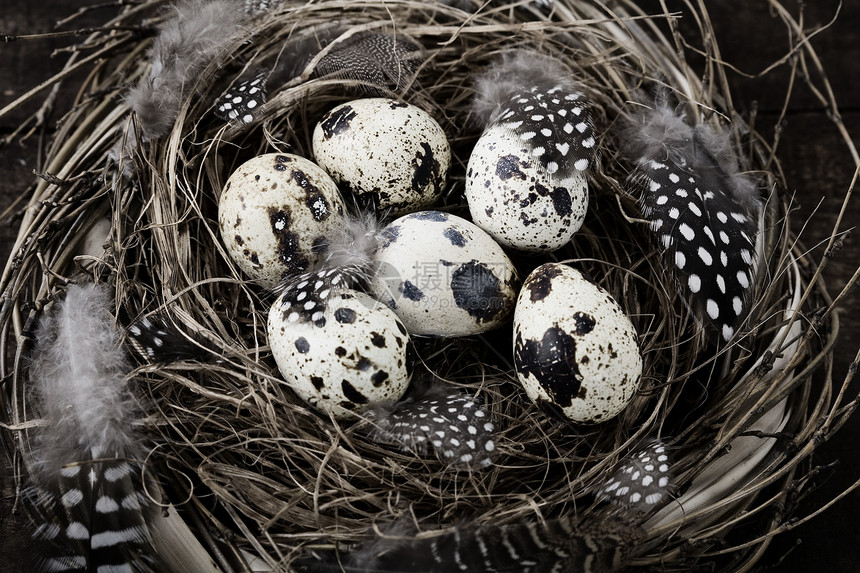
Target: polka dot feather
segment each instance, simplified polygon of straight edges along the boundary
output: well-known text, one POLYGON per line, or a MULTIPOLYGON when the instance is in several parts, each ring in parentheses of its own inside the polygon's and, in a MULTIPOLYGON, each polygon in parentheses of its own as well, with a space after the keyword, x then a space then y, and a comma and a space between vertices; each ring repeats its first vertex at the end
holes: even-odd
POLYGON ((539 161, 549 174, 565 174, 575 171, 584 172, 590 167, 596 144, 590 111, 582 93, 560 85, 555 85, 547 89, 542 86, 533 86, 514 93, 508 105, 501 110, 496 123, 516 132, 521 142, 530 144, 532 156, 539 161))
POLYGON ((210 348, 207 342, 183 333, 165 316, 156 314, 149 317, 144 317, 133 323, 127 328, 126 332, 133 347, 137 348, 148 362, 155 364, 164 364, 181 361, 192 360, 203 362, 221 362, 220 353, 210 348))
MULTIPOLYGON (((326 52, 319 60, 313 72, 314 77, 337 77, 356 81, 363 85, 363 91, 386 93, 391 89, 405 90, 412 81, 422 59, 420 47, 415 43, 403 37, 379 32, 365 31, 340 40, 326 48, 326 52)), ((267 99, 267 85, 271 85, 276 90, 301 73, 323 47, 334 38, 313 36, 313 41, 304 38, 298 39, 286 46, 282 62, 262 71, 258 69, 242 76, 224 93, 215 102, 215 114, 225 121, 248 125, 260 119, 259 111, 267 99)), ((248 11, 264 11, 269 9, 266 1, 257 1, 258 6, 248 6, 248 11)))
POLYGON ((623 460, 614 473, 596 492, 597 497, 631 509, 646 511, 665 500, 670 493, 672 480, 669 456, 666 446, 660 440, 656 440, 623 460))
POLYGON ((406 450, 422 453, 433 450, 441 460, 455 467, 479 469, 491 466, 495 452, 495 426, 490 414, 477 399, 464 392, 451 389, 447 391, 438 387, 420 397, 402 401, 387 411, 377 410, 375 417, 376 430, 374 438, 381 442, 398 444, 406 450))
POLYGON ((289 322, 312 322, 319 327, 323 327, 326 322, 326 303, 333 294, 349 286, 355 282, 354 276, 358 271, 352 272, 352 269, 338 269, 324 268, 317 271, 297 275, 284 282, 281 288, 281 296, 278 301, 280 308, 285 314, 289 322))
POLYGON ((240 81, 221 96, 216 102, 216 115, 226 121, 237 121, 244 124, 249 124, 255 121, 255 113, 258 107, 265 103, 267 94, 266 87, 266 73, 262 72, 240 81))
POLYGON ((731 339, 737 324, 746 310, 752 281, 752 262, 755 248, 753 221, 721 190, 704 187, 702 179, 686 166, 645 159, 638 161, 630 184, 643 192, 642 211, 666 256, 680 279, 681 285, 703 309, 705 314, 717 326, 724 340, 731 339))
POLYGON ((631 147, 638 152, 627 185, 630 192, 639 197, 643 216, 649 220, 656 244, 668 268, 675 274, 681 290, 689 296, 691 306, 714 325, 724 341, 730 340, 749 309, 754 283, 758 201, 754 182, 737 172, 736 161, 725 154, 726 143, 708 126, 691 127, 665 107, 659 107, 637 125, 639 130, 631 147))
POLYGON ((592 108, 579 83, 571 79, 572 72, 557 60, 525 50, 512 50, 476 79, 476 95, 474 106, 479 119, 487 128, 502 127, 512 130, 548 173, 562 179, 578 172, 585 172, 592 166, 597 148, 592 117, 592 108))
POLYGON ((311 322, 319 328, 325 326, 327 319, 327 302, 334 295, 346 288, 351 288, 368 282, 373 270, 372 255, 378 244, 378 221, 373 213, 364 213, 357 215, 348 214, 339 232, 329 237, 326 244, 318 247, 324 254, 311 271, 295 274, 289 274, 282 279, 276 290, 280 295, 276 303, 288 323, 304 323, 311 322))

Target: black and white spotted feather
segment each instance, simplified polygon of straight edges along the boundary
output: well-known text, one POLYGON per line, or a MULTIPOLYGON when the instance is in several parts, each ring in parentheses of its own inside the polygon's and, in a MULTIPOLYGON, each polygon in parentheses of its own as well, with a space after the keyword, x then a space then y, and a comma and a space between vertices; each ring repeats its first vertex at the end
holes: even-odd
MULTIPOLYGON (((338 35, 338 29, 335 25, 321 29, 315 28, 305 33, 300 33, 286 41, 276 60, 261 59, 253 68, 243 71, 241 75, 233 80, 225 92, 215 99, 215 116, 229 123, 251 124, 259 120, 261 111, 268 99, 269 87, 279 88, 302 73, 316 55, 338 35)), ((245 10, 256 13, 276 8, 281 0, 249 0, 245 10)))
POLYGON ((299 323, 310 322, 319 327, 323 327, 327 320, 327 304, 329 299, 343 289, 367 284, 368 278, 375 268, 372 255, 378 245, 378 221, 373 213, 367 212, 356 216, 348 215, 338 234, 330 238, 318 263, 308 272, 286 276, 275 290, 280 295, 276 303, 289 321, 299 323))
POLYGON ((644 530, 610 515, 603 515, 584 523, 570 517, 547 520, 543 523, 525 522, 502 526, 476 525, 455 528, 435 536, 419 537, 405 533, 382 535, 351 553, 342 553, 317 551, 293 564, 299 571, 315 572, 442 573, 461 571, 476 573, 554 573, 559 572, 606 573, 618 571, 625 567, 637 545, 644 537, 644 530))
POLYGON ((557 59, 525 50, 514 50, 504 56, 501 61, 489 67, 476 81, 476 95, 474 106, 477 119, 485 128, 500 127, 513 131, 549 174, 564 178, 576 172, 586 172, 594 163, 597 151, 592 106, 586 96, 584 87, 572 78, 572 72, 557 59))
POLYGON ((312 71, 312 76, 343 79, 355 82, 357 89, 374 94, 406 90, 413 80, 424 55, 418 44, 400 35, 374 31, 359 32, 341 40, 337 28, 319 30, 291 39, 279 57, 279 63, 266 70, 255 69, 237 80, 215 103, 216 115, 225 121, 250 124, 258 120, 260 110, 267 100, 268 86, 279 88, 302 73, 315 57, 327 49, 312 71))
POLYGON ((635 166, 627 180, 628 190, 639 198, 643 216, 647 219, 666 266, 674 272, 682 291, 688 294, 694 308, 711 322, 724 340, 729 340, 748 311, 755 279, 755 251, 760 201, 755 181, 740 172, 728 136, 705 124, 690 125, 663 102, 654 108, 643 111, 635 116, 623 137, 629 157, 635 166))
POLYGON ((647 512, 668 499, 672 492, 672 482, 671 463, 667 446, 662 441, 656 440, 623 459, 613 474, 595 493, 599 499, 606 500, 628 509, 643 512, 647 512))
POLYGON ((155 364, 166 364, 180 361, 221 362, 221 356, 205 342, 197 337, 185 334, 181 331, 165 316, 156 314, 148 317, 144 317, 131 324, 126 330, 128 337, 148 362, 155 364))
POLYGON ((378 407, 371 412, 375 427, 374 439, 381 442, 396 444, 405 450, 423 454, 432 450, 442 460, 453 467, 469 469, 481 469, 492 465, 496 451, 495 423, 490 413, 479 400, 466 391, 437 385, 417 395, 406 399, 389 408, 378 407))
POLYGON ((220 97, 216 103, 216 115, 227 122, 239 122, 245 124, 254 123, 256 110, 266 103, 267 93, 267 73, 257 71, 244 78, 240 78, 236 85, 232 87, 220 97))
POLYGON ((114 322, 110 292, 105 286, 70 285, 64 300, 58 300, 40 322, 30 368, 33 398, 45 423, 34 436, 34 478, 39 514, 44 517, 33 537, 45 543, 40 566, 46 572, 76 571, 135 572, 158 570, 151 544, 148 521, 151 510, 142 482, 143 446, 133 427, 135 404, 124 377, 131 367, 119 345, 120 333, 114 322))

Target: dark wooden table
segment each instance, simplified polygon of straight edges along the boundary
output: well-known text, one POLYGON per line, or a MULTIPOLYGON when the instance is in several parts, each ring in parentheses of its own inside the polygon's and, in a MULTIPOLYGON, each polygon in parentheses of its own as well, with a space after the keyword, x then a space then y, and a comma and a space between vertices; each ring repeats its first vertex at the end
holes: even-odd
MULTIPOLYGON (((832 120, 808 88, 801 85, 792 93, 784 120, 779 126, 781 141, 778 150, 791 191, 796 192, 799 211, 794 219, 798 231, 809 214, 816 213, 802 234, 805 244, 813 247, 829 235, 855 168, 832 120)), ((740 71, 730 76, 736 108, 744 112, 757 111, 757 127, 767 135, 772 134, 783 104, 788 78, 784 67, 759 78, 757 74, 786 53, 790 44, 784 26, 773 15, 764 0, 732 0, 711 3, 711 14, 725 60, 740 71)), ((818 517, 780 536, 772 545, 758 569, 790 572, 854 572, 860 570, 860 492, 854 491, 818 517)), ((840 106, 844 124, 857 141, 860 126, 860 3, 848 0, 832 26, 811 40, 821 58, 840 106)), ((52 51, 70 44, 74 38, 44 38, 0 43, 0 103, 2 107, 58 70, 64 56, 50 57, 52 51)), ((830 441, 817 450, 812 461, 817 465, 837 464, 817 474, 811 493, 801 502, 799 516, 810 513, 860 479, 860 413, 830 441)), ((0 465, 0 572, 23 572, 32 570, 30 527, 21 512, 11 512, 14 496, 7 461, 4 456, 0 465)), ((55 21, 82 6, 96 4, 98 0, 4 0, 0 15, 0 36, 52 31, 55 21)), ((13 144, 0 149, 0 213, 32 182, 32 172, 39 167, 37 134, 22 144, 13 144)), ((834 378, 843 379, 860 344, 860 297, 856 291, 841 311, 842 337, 836 351, 834 378)), ((834 292, 844 284, 860 262, 858 239, 850 237, 826 273, 834 292)), ((829 22, 840 9, 836 0, 820 0, 805 5, 805 26, 808 31, 829 22)), ((0 261, 6 261, 15 233, 14 225, 0 221, 0 261)), ((0 120, 0 138, 8 134, 27 114, 21 111, 0 120)), ((846 212, 843 227, 847 229, 860 221, 860 197, 846 212)), ((96 23, 114 8, 96 10, 75 25, 96 23)), ((60 106, 72 96, 72 91, 61 91, 57 101, 60 106)), ((787 8, 797 14, 799 3, 786 0, 787 8)))

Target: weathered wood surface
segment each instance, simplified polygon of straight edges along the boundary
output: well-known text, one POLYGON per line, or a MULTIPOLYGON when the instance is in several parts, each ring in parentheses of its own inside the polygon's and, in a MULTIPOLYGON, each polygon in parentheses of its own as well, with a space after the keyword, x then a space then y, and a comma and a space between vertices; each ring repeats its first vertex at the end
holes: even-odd
MULTIPOLYGON (((828 236, 839 213, 842 197, 849 186, 855 169, 831 119, 809 89, 801 86, 792 94, 781 129, 781 141, 778 152, 791 190, 796 193, 799 210, 794 220, 797 231, 814 211, 814 216, 803 231, 803 243, 821 253, 820 242, 828 236)), ((785 68, 761 77, 754 77, 787 51, 789 43, 784 27, 772 14, 764 0, 730 0, 709 5, 724 59, 743 73, 730 75, 735 105, 741 111, 757 110, 757 126, 770 136, 783 104, 788 77, 785 68)), ((759 567, 786 572, 810 571, 847 572, 860 571, 860 492, 855 491, 817 518, 777 537, 759 567)), ((857 142, 860 132, 860 3, 847 1, 833 26, 813 38, 841 107, 843 121, 857 142)), ((0 43, 0 108, 59 70, 64 56, 50 57, 52 50, 68 45, 71 39, 55 38, 0 43)), ((799 516, 806 515, 860 478, 860 456, 857 445, 860 434, 860 413, 814 455, 813 465, 838 464, 821 472, 814 482, 813 491, 800 502, 799 516)), ((4 454, 0 463, 0 572, 32 571, 31 528, 20 511, 12 511, 14 499, 8 462, 4 454)), ((55 20, 97 0, 4 0, 0 16, 0 36, 51 31, 55 20)), ((30 185, 38 165, 36 134, 23 144, 14 144, 0 149, 0 214, 30 185)), ((842 334, 836 353, 834 379, 843 379, 860 343, 860 297, 856 291, 841 310, 842 334)), ((858 239, 851 236, 828 268, 827 276, 834 292, 841 288, 860 261, 858 239)), ((805 4, 805 25, 808 30, 829 22, 840 8, 835 0, 805 4)), ((0 222, 0 261, 7 259, 15 233, 14 220, 0 222)), ((0 120, 0 137, 6 135, 35 108, 31 107, 0 120)), ((860 221, 860 200, 855 200, 843 219, 844 230, 860 221)), ((76 25, 96 24, 111 8, 95 11, 76 25)), ((59 107, 75 93, 65 88, 57 99, 59 107)), ((789 9, 796 14, 799 3, 785 1, 789 9)))

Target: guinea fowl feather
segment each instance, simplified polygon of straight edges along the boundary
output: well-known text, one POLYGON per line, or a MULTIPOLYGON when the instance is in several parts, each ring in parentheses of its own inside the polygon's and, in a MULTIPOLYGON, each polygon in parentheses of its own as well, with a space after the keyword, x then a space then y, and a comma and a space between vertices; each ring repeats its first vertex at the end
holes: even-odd
POLYGON ((732 131, 728 129, 718 129, 706 123, 689 124, 685 116, 668 105, 664 96, 659 96, 653 108, 643 108, 641 112, 634 114, 620 136, 628 157, 635 158, 645 157, 685 165, 704 176, 710 175, 722 184, 736 202, 748 210, 758 210, 760 202, 758 188, 754 179, 740 171, 738 157, 732 144, 732 131))
POLYGON ((131 368, 119 344, 120 334, 114 323, 112 299, 108 287, 89 284, 69 286, 64 300, 58 300, 40 323, 30 369, 30 377, 34 399, 45 422, 35 437, 35 481, 40 492, 41 513, 47 517, 34 536, 47 542, 50 548, 41 563, 44 571, 95 571, 98 567, 119 571, 152 571, 151 543, 146 518, 148 499, 143 492, 139 464, 144 452, 133 426, 135 403, 124 377, 131 368))
POLYGON ((730 340, 747 313, 755 282, 755 258, 760 202, 757 183, 741 171, 728 132, 704 123, 688 125, 687 118, 670 107, 661 97, 653 107, 644 106, 630 118, 627 127, 618 135, 633 166, 626 183, 629 192, 639 199, 643 217, 647 219, 664 265, 676 277, 680 293, 687 295, 691 307, 717 329, 723 340, 730 340))
POLYGON ((496 424, 491 413, 480 400, 466 391, 447 386, 441 383, 436 383, 412 393, 413 395, 392 405, 377 405, 370 413, 374 426, 373 438, 378 442, 395 444, 404 450, 423 455, 430 450, 434 451, 438 458, 453 468, 478 470, 492 466, 496 452, 496 424))
POLYGON ((341 554, 317 551, 294 564, 298 570, 320 573, 336 572, 439 573, 466 571, 477 573, 551 573, 560 571, 602 573, 617 571, 627 565, 630 555, 644 536, 643 529, 608 514, 587 523, 568 517, 547 520, 542 523, 527 521, 508 525, 476 524, 456 527, 433 536, 417 536, 413 533, 396 531, 377 536, 352 552, 341 554))
POLYGON ((660 440, 654 440, 622 459, 611 476, 594 492, 597 497, 632 511, 647 512, 668 499, 673 491, 671 463, 667 446, 660 440))
POLYGON ((291 322, 311 322, 319 326, 325 324, 328 299, 342 289, 367 284, 371 275, 375 270, 373 254, 378 245, 379 229, 379 222, 374 213, 369 211, 354 215, 348 213, 338 232, 331 236, 325 247, 325 254, 321 256, 318 263, 307 272, 286 276, 275 290, 281 294, 275 304, 283 311, 287 311, 291 322))
POLYGON ((475 79, 475 97, 472 104, 476 122, 482 126, 495 122, 503 107, 525 87, 529 88, 534 87, 545 91, 559 85, 575 89, 571 71, 557 59, 527 49, 517 49, 506 52, 497 61, 490 65, 475 79))
POLYGON ((472 105, 475 121, 487 131, 497 129, 513 136, 529 157, 536 159, 553 181, 562 186, 569 185, 567 179, 586 172, 593 166, 598 156, 598 149, 592 110, 583 85, 573 79, 573 72, 557 59, 525 49, 509 50, 475 79, 475 95, 472 105))
POLYGON ((357 83, 358 91, 372 95, 386 95, 389 90, 405 91, 413 80, 423 57, 420 46, 403 36, 373 31, 360 32, 340 40, 339 36, 343 31, 336 25, 292 38, 286 42, 276 65, 260 66, 245 72, 215 102, 217 115, 226 121, 237 121, 248 125, 259 119, 259 110, 267 102, 270 85, 278 89, 304 72, 309 64, 325 49, 325 54, 317 61, 312 73, 315 77, 337 78, 357 83))
POLYGON ((128 327, 126 332, 133 347, 140 351, 143 358, 152 364, 167 364, 180 361, 191 360, 197 361, 202 363, 221 362, 222 358, 216 350, 212 348, 208 342, 198 335, 187 334, 178 328, 169 318, 166 314, 156 314, 138 319, 128 327))

